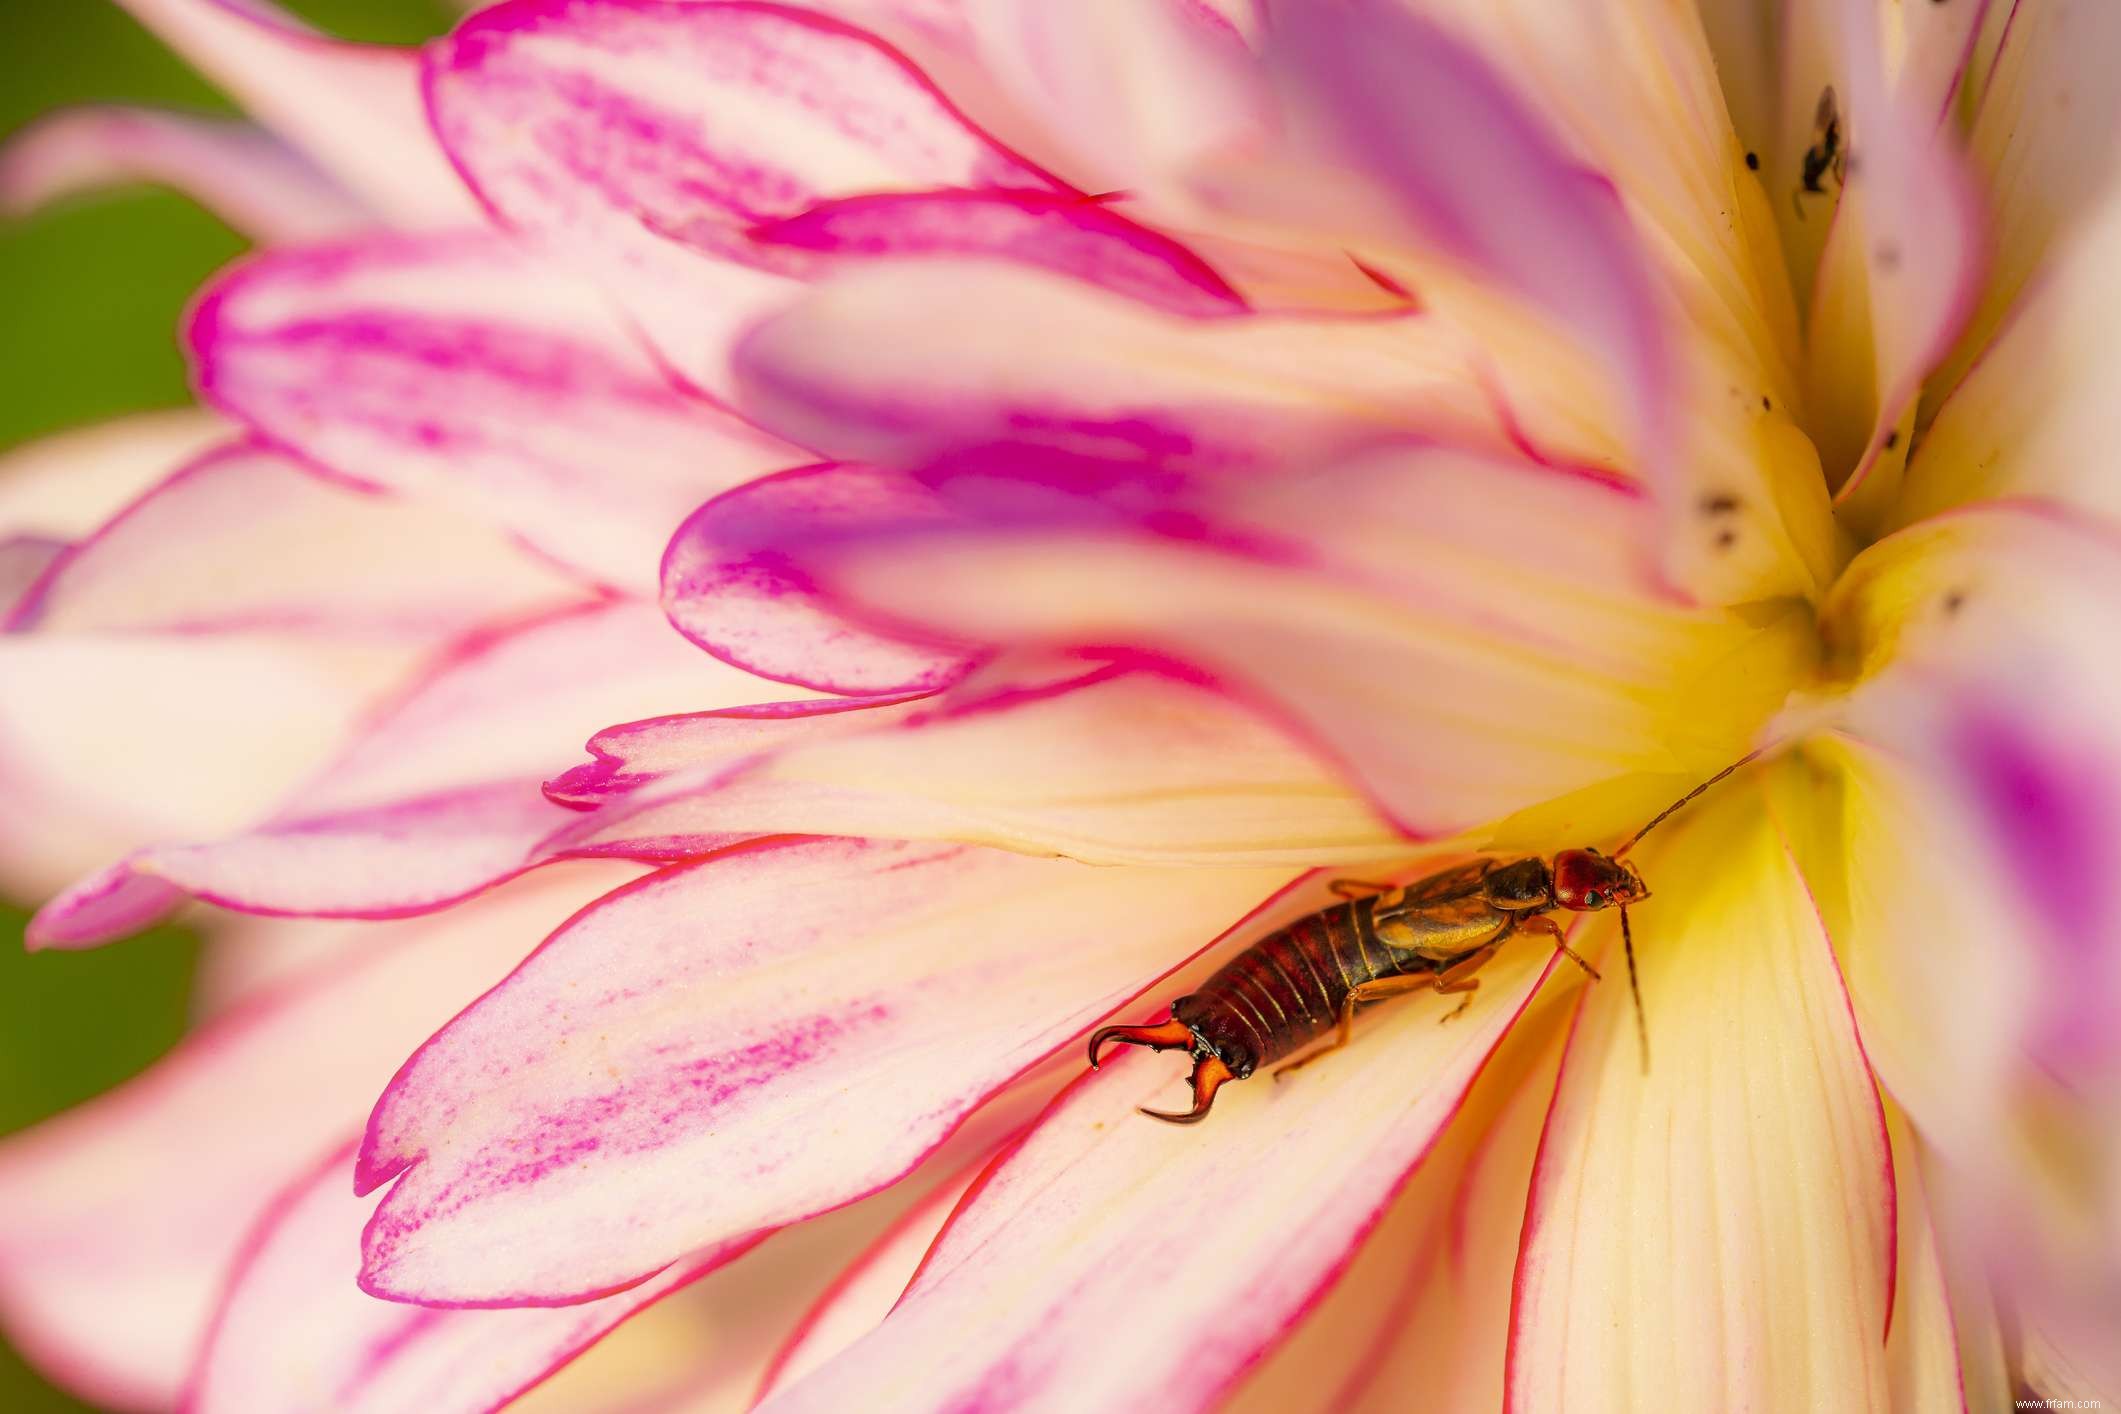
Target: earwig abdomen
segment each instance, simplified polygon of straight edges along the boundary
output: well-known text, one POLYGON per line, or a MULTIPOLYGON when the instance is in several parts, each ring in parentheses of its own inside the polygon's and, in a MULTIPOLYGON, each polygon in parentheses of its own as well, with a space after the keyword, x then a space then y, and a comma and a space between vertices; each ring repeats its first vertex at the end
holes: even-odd
POLYGON ((1435 963, 1420 954, 1389 949, 1378 940, 1373 917, 1375 899, 1360 899, 1308 915, 1246 949, 1208 979, 1199 990, 1175 1001, 1171 1012, 1240 1079, 1288 1057, 1334 1029, 1350 990, 1365 982, 1406 973, 1435 971, 1435 963))

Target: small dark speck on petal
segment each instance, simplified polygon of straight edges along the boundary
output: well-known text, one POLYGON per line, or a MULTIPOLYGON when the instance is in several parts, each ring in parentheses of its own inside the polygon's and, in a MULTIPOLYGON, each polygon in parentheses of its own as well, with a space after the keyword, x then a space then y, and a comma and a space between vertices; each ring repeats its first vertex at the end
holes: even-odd
POLYGON ((1770 396, 1763 394, 1761 400, 1761 404, 1764 411, 1772 411, 1772 402, 1770 396))
POLYGON ((1716 538, 1715 543, 1718 549, 1727 550, 1736 544, 1738 536, 1735 530, 1727 528, 1719 533, 1716 538))
POLYGON ((1901 254, 1899 246, 1895 242, 1887 241, 1879 244, 1875 252, 1877 263, 1881 271, 1888 272, 1896 270, 1900 264, 1901 254))
POLYGON ((1760 166, 1760 160, 1757 152, 1748 151, 1745 155, 1745 162, 1748 170, 1758 171, 1760 166))
POLYGON ((1883 443, 1884 448, 1889 451, 1897 446, 1899 439, 1898 430, 1891 430, 1886 433, 1883 443))
POLYGON ((1704 515, 1713 516, 1728 514, 1737 510, 1740 504, 1739 500, 1736 496, 1726 492, 1704 493, 1699 502, 1699 508, 1704 515))
POLYGON ((1966 598, 1964 591, 1954 589, 1945 596, 1942 606, 1946 616, 1956 616, 1964 606, 1966 598))

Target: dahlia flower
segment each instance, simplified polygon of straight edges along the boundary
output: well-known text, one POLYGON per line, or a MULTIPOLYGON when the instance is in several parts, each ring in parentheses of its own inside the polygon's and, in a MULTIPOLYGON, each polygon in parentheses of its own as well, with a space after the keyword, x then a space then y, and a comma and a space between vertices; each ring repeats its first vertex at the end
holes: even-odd
POLYGON ((2121 572, 2108 453, 2121 194, 2110 182, 2121 11, 2091 3, 1432 0, 501 0, 419 52, 343 45, 237 0, 123 0, 249 107, 257 129, 115 113, 61 115, 18 140, 1 175, 11 201, 145 173, 245 219, 262 247, 202 293, 185 329, 203 420, 94 432, 9 480, 0 732, 10 885, 47 892, 33 945, 93 946, 195 901, 233 950, 199 1031, 147 1077, 0 1149, 0 1315, 33 1359, 109 1403, 216 1410, 487 1410, 611 1339, 544 1393, 563 1409, 1969 1409, 2121 1392, 2121 737, 2106 654, 2121 572), (1648 1050, 1639 1053, 1614 912, 1586 912, 1567 939, 1603 981, 1517 940, 1484 965, 1464 1013, 1419 996, 1364 1015, 1350 1045, 1293 1075, 1226 1086, 1205 1124, 1162 1126, 1184 1067, 1142 1051, 1083 1074, 1080 1040, 1104 1018, 1136 1024, 1347 879, 1412 880, 1462 859, 1613 846, 1725 765, 1759 752, 1631 854, 1653 894, 1633 915, 1648 1050))

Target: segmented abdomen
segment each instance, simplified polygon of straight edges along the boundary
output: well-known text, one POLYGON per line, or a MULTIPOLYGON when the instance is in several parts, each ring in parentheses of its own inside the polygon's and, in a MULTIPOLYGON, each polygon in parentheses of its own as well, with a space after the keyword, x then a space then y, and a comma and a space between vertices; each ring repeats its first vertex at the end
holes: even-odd
POLYGON ((1173 1015, 1216 1051, 1239 1079, 1287 1057, 1334 1029, 1347 994, 1360 983, 1406 972, 1433 970, 1433 964, 1415 953, 1395 954, 1378 942, 1370 917, 1372 900, 1363 899, 1309 915, 1259 941, 1216 972, 1198 990, 1173 1004, 1173 1015))

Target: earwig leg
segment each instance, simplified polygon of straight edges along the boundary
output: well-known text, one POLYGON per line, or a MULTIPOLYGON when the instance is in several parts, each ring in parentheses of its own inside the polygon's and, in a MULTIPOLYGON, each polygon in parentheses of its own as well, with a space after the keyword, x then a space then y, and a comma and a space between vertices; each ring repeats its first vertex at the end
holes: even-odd
POLYGON ((1350 990, 1341 1005, 1335 1039, 1303 1056, 1278 1067, 1274 1073, 1277 1079, 1349 1044, 1354 1013, 1358 1004, 1381 999, 1430 984, 1430 977, 1401 975, 1373 980, 1359 984, 1350 990))
MULTIPOLYGON (((1501 940, 1499 939, 1433 976, 1431 984, 1436 992, 1443 994, 1473 993, 1480 986, 1479 979, 1474 974, 1491 959, 1501 940)), ((1473 998, 1467 994, 1459 1005, 1439 1019, 1439 1024, 1447 1023, 1465 1011, 1473 998)))
POLYGON ((1568 946, 1563 931, 1552 918, 1542 915, 1526 919, 1518 925, 1523 931, 1540 931, 1550 936, 1553 940, 1556 950, 1566 955, 1594 980, 1602 980, 1600 973, 1581 956, 1568 946))
POLYGON ((1341 899, 1355 899, 1372 895, 1379 895, 1392 892, 1396 885, 1344 878, 1332 880, 1328 885, 1330 892, 1341 899))
POLYGON ((1190 1027, 1174 1017, 1163 1023, 1147 1026, 1110 1026, 1099 1029, 1089 1038, 1088 1049, 1089 1063, 1093 1069, 1098 1068, 1100 1051, 1108 1040, 1126 1044, 1147 1046, 1157 1051, 1168 1049, 1191 1049, 1196 1040, 1190 1027))
POLYGON ((1159 1111, 1143 1108, 1139 1111, 1144 1115, 1177 1124, 1196 1124, 1209 1113, 1215 1095, 1222 1085, 1234 1078, 1234 1074, 1220 1057, 1209 1055, 1197 1062, 1192 1075, 1194 1106, 1192 1110, 1184 1113, 1159 1111))

